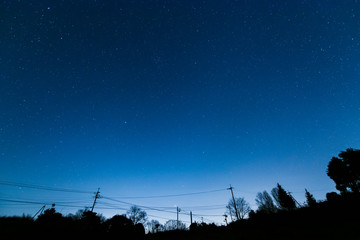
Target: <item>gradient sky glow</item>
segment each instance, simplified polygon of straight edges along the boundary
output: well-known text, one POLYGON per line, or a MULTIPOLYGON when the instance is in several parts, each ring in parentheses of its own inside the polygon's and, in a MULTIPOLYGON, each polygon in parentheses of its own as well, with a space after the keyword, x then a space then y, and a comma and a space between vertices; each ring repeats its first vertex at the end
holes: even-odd
MULTIPOLYGON (((256 209, 255 200, 256 192, 273 189, 278 182, 300 202, 304 202, 304 188, 308 189, 318 199, 324 199, 326 192, 335 190, 333 182, 326 176, 326 167, 332 156, 349 147, 358 148, 360 139, 360 4, 357 0, 291 1, 271 0, 207 1, 154 1, 10 1, 1 1, 0 17, 0 180, 54 187, 76 189, 95 192, 99 186, 102 194, 109 197, 166 195, 224 189, 231 184, 235 187, 234 195, 243 197, 256 209)), ((224 191, 189 196, 149 199, 122 199, 129 202, 146 206, 181 207, 203 214, 222 215, 226 209, 201 210, 200 206, 226 205, 231 195, 224 191)), ((33 201, 67 202, 71 205, 91 206, 93 194, 56 192, 0 185, 0 198, 33 201)), ((0 215, 34 214, 41 206, 0 202, 0 215)), ((99 206, 130 208, 125 204, 99 199, 99 206)), ((176 214, 146 210, 150 215, 175 219, 176 214)), ((110 209, 97 209, 107 217, 125 211, 110 209)), ((76 207, 56 207, 64 213, 76 212, 76 207)), ((207 219, 222 222, 222 217, 208 216, 207 219)))

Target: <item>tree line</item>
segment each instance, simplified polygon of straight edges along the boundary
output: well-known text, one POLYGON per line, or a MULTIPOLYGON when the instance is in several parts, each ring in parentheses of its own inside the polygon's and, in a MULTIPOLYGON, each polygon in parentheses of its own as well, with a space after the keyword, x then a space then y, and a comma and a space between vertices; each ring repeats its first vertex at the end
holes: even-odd
POLYGON ((360 150, 350 148, 339 153, 338 157, 333 157, 328 164, 327 174, 335 183, 339 193, 331 192, 326 194, 326 200, 317 201, 309 191, 305 189, 306 202, 302 204, 298 203, 295 198, 278 183, 270 192, 264 191, 257 193, 255 201, 258 207, 255 211, 251 209, 249 204, 242 198, 233 198, 229 200, 224 214, 226 221, 226 226, 218 226, 214 224, 198 223, 192 223, 188 229, 182 221, 170 220, 163 224, 156 220, 148 221, 147 212, 136 206, 130 207, 126 214, 113 216, 107 220, 101 215, 87 209, 65 216, 55 210, 55 205, 46 210, 35 219, 28 217, 0 217, 0 231, 3 239, 13 239, 14 237, 39 236, 46 238, 59 237, 100 237, 104 239, 147 239, 151 240, 174 239, 262 239, 266 238, 273 239, 336 239, 335 237, 345 239, 360 239, 360 234, 354 230, 359 223, 358 216, 360 212, 360 150))
MULTIPOLYGON (((281 210, 292 210, 303 207, 314 207, 318 202, 310 192, 305 188, 305 196, 306 202, 303 204, 298 203, 291 193, 285 190, 281 184, 277 183, 277 186, 271 190, 270 194, 266 191, 258 192, 255 200, 258 207, 256 211, 251 210, 249 203, 246 202, 244 198, 240 198, 230 199, 226 207, 227 210, 224 215, 226 216, 230 216, 231 220, 241 220, 248 216, 252 216, 257 213, 275 213, 281 210)), ((341 151, 337 157, 333 157, 328 164, 327 175, 335 182, 337 191, 339 189, 340 195, 335 192, 327 193, 327 200, 336 198, 351 193, 358 194, 360 189, 360 150, 349 148, 345 151, 341 151)))

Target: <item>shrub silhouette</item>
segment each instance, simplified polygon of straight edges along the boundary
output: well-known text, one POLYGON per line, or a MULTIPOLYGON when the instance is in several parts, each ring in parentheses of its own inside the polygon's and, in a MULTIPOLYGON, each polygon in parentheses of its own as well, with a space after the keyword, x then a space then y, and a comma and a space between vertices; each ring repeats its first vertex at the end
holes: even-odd
POLYGON ((138 224, 135 224, 134 228, 134 232, 133 239, 139 240, 144 239, 145 235, 145 230, 144 226, 140 223, 136 223, 138 224))
POLYGON ((40 215, 39 216, 36 221, 39 223, 45 224, 59 223, 63 218, 62 214, 57 212, 56 211, 54 207, 51 208, 46 210, 40 215))
POLYGON ((118 237, 120 236, 129 237, 132 235, 133 227, 134 226, 133 222, 124 215, 116 215, 106 221, 105 223, 107 230, 108 233, 113 237, 118 237))
POLYGON ((87 211, 84 211, 80 220, 79 221, 80 228, 81 234, 88 235, 86 236, 100 235, 104 233, 105 231, 104 225, 102 224, 102 220, 100 216, 98 216, 96 212, 94 212, 86 210, 87 211))

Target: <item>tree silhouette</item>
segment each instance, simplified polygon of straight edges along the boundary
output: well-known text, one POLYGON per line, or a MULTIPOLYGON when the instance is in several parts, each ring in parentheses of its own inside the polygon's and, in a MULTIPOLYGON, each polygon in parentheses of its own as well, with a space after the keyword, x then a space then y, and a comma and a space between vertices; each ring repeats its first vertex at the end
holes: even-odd
POLYGON ((273 200, 270 195, 267 191, 263 191, 258 193, 255 200, 257 205, 258 205, 258 211, 265 211, 263 212, 269 213, 276 212, 277 210, 277 208, 273 200))
MULTIPOLYGON (((250 205, 246 202, 244 198, 235 198, 236 209, 237 209, 239 219, 244 219, 251 210, 250 205)), ((234 202, 233 199, 230 199, 226 207, 227 209, 228 214, 233 217, 233 216, 237 219, 236 211, 234 206, 234 202)))
POLYGON ((98 215, 96 214, 98 213, 87 210, 85 210, 82 215, 81 220, 80 218, 80 223, 82 227, 82 231, 88 233, 86 234, 99 233, 103 230, 102 225, 104 219, 105 218, 100 215, 98 215))
POLYGON ((359 192, 360 188, 360 150, 349 148, 345 151, 341 151, 338 157, 333 157, 329 163, 327 170, 327 175, 334 181, 336 185, 336 189, 340 191, 342 194, 347 192, 351 190, 353 192, 359 192))
POLYGON ((127 212, 127 214, 130 220, 135 224, 140 223, 145 224, 147 220, 147 213, 140 208, 134 205, 135 206, 131 206, 131 207, 127 212))
POLYGON ((317 202, 316 201, 316 200, 313 195, 309 192, 307 191, 309 190, 305 189, 306 205, 310 207, 311 207, 315 206, 317 202))
POLYGON ((56 211, 53 204, 52 208, 46 210, 37 218, 37 222, 46 223, 57 222, 61 220, 63 216, 62 215, 61 213, 56 212, 56 211))
POLYGON ((286 192, 278 182, 277 187, 276 187, 272 189, 271 193, 278 207, 278 208, 288 210, 296 208, 296 205, 294 200, 290 193, 286 192))
POLYGON ((130 236, 133 226, 133 222, 124 215, 114 215, 114 216, 106 221, 105 224, 107 228, 107 231, 112 235, 116 235, 120 236, 121 235, 130 236))

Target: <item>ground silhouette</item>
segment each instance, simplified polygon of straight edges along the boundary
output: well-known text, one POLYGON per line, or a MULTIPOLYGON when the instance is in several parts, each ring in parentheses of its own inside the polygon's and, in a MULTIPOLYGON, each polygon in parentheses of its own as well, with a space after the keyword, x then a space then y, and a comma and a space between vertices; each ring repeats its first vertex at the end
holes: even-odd
MULTIPOLYGON (((358 228, 360 221, 359 165, 360 161, 359 150, 349 149, 339 154, 339 158, 332 158, 329 164, 328 171, 329 176, 334 180, 340 193, 332 192, 326 194, 326 200, 317 202, 310 192, 305 189, 306 204, 297 206, 294 198, 279 184, 271 191, 273 198, 265 191, 258 193, 256 200, 259 207, 256 211, 249 212, 248 218, 235 221, 225 226, 218 226, 214 224, 194 223, 188 229, 176 230, 175 227, 162 228, 160 222, 154 221, 147 235, 142 223, 146 216, 141 209, 136 209, 145 217, 136 218, 134 214, 129 216, 123 215, 116 215, 109 219, 104 219, 101 215, 87 210, 79 211, 77 215, 64 216, 55 210, 55 205, 46 210, 35 219, 29 216, 15 217, 0 217, 0 227, 1 239, 17 239, 34 237, 44 239, 61 238, 66 239, 81 238, 152 240, 165 240, 170 239, 177 240, 204 240, 231 239, 246 240, 269 239, 281 240, 290 239, 314 239, 318 240, 341 239, 360 239, 358 228)), ((172 226, 177 225, 172 222, 172 226)))

